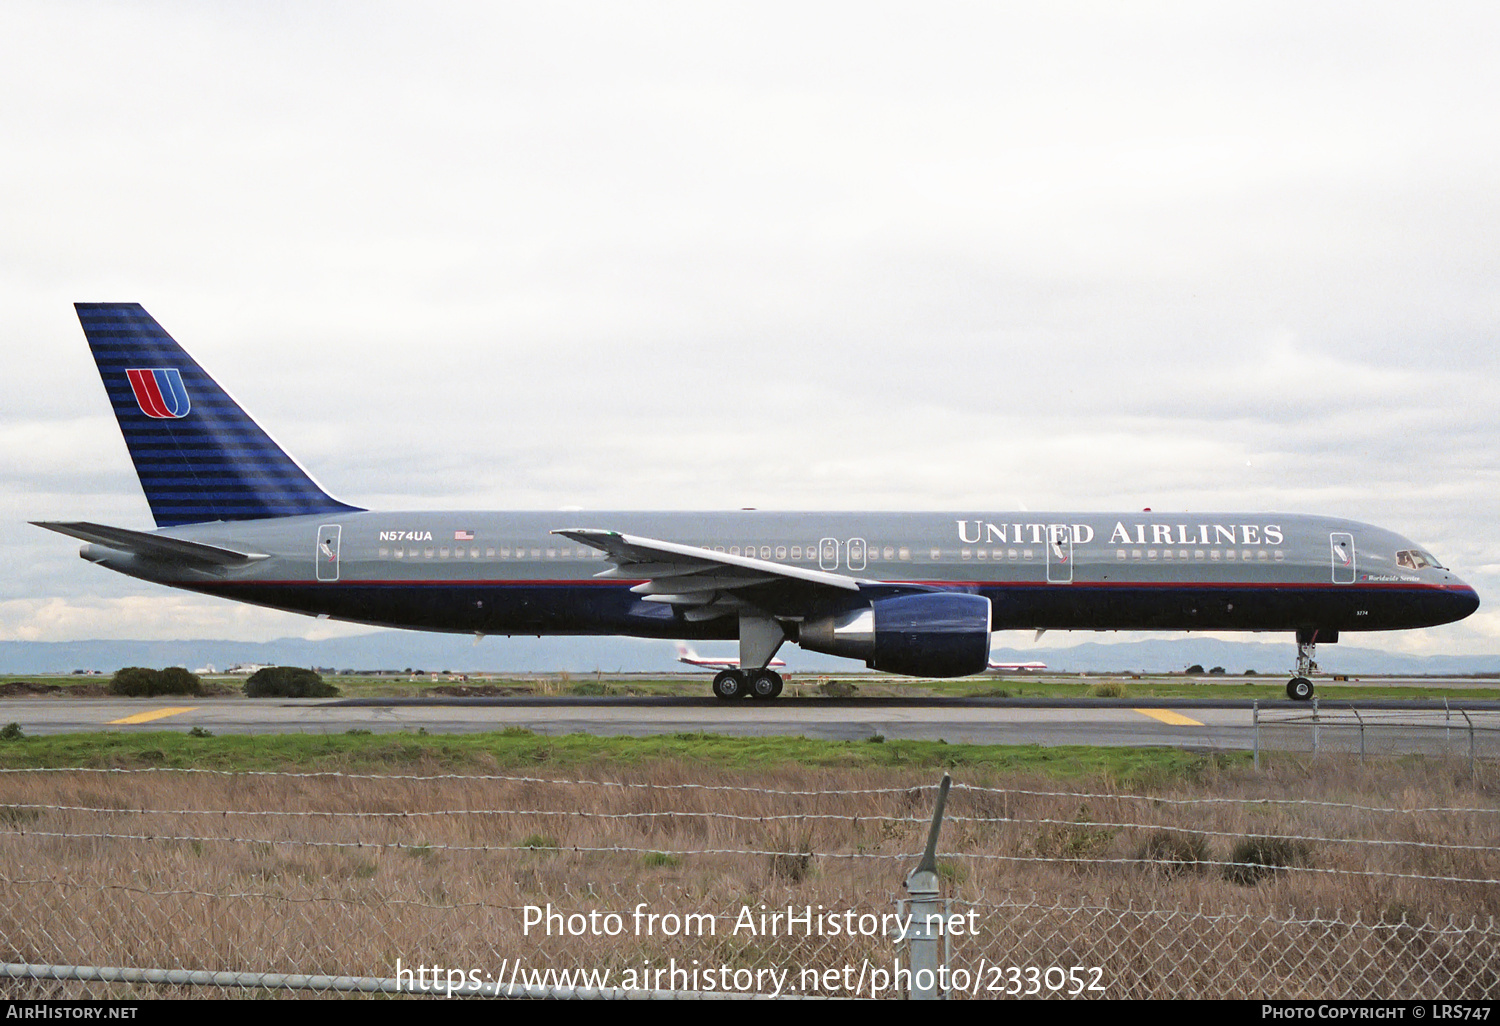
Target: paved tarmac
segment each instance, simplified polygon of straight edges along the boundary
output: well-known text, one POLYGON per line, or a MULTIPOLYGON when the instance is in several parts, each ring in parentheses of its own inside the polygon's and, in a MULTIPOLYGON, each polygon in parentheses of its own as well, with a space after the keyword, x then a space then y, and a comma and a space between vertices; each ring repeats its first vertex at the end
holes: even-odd
POLYGON ((1466 756, 1471 742, 1480 756, 1500 753, 1500 702, 1455 699, 1349 702, 1338 697, 1338 686, 1320 683, 1318 704, 1275 701, 1164 699, 966 699, 868 698, 722 702, 709 698, 458 698, 309 700, 64 698, 49 696, 0 699, 0 723, 17 722, 27 734, 105 731, 137 732, 201 728, 217 733, 341 733, 351 730, 463 733, 521 727, 543 734, 647 735, 693 731, 742 736, 800 735, 818 739, 855 740, 878 736, 982 744, 1145 746, 1163 745, 1191 749, 1277 749, 1385 752, 1445 752, 1466 756))

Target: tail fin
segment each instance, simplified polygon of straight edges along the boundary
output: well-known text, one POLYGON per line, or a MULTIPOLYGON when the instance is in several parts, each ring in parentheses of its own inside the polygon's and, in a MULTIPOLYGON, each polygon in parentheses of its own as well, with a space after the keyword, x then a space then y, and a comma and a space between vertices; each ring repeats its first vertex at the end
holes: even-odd
POLYGON ((138 304, 79 303, 75 306, 158 528, 220 520, 229 521, 359 511, 327 494, 138 304))

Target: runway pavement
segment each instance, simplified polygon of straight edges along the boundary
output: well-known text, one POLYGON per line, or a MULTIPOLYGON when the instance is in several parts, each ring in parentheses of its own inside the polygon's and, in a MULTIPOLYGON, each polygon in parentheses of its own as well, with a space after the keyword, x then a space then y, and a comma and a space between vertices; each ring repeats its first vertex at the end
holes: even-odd
POLYGON ((97 731, 209 730, 215 733, 341 733, 351 730, 463 733, 521 727, 543 734, 581 733, 641 736, 685 731, 744 736, 799 735, 818 739, 859 740, 878 734, 888 738, 942 739, 951 743, 1134 746, 1162 745, 1193 749, 1247 749, 1260 747, 1384 751, 1467 751, 1471 733, 1480 756, 1500 750, 1500 702, 1443 700, 1346 702, 1329 697, 1316 704, 1273 701, 1162 699, 806 699, 765 703, 746 700, 727 704, 710 698, 469 698, 308 700, 63 698, 48 696, 0 699, 0 723, 17 722, 28 735, 97 731))

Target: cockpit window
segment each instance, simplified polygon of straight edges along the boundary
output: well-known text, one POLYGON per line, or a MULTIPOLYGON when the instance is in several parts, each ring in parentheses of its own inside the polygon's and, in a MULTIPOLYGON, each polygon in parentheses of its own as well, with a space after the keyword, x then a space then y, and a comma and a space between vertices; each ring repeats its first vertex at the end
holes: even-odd
POLYGON ((1421 550, 1403 550, 1396 553, 1396 559, 1398 566, 1413 570, 1419 570, 1429 567, 1442 568, 1433 556, 1421 550))

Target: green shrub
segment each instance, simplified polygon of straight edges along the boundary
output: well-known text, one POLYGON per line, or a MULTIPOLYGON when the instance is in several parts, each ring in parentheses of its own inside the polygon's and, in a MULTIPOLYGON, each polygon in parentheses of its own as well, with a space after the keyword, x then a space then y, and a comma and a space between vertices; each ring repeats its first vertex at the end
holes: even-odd
POLYGON ((1224 867, 1224 876, 1227 881, 1245 886, 1252 886, 1288 867, 1309 865, 1311 850, 1305 842, 1288 838, 1265 836, 1246 837, 1236 844, 1230 857, 1231 864, 1224 867))
POLYGON ((250 676, 243 689, 247 697, 316 698, 335 697, 340 694, 338 688, 325 682, 319 674, 307 668, 278 666, 262 668, 250 676))
POLYGON ((1183 834, 1166 831, 1158 831, 1148 837, 1137 853, 1137 858, 1152 864, 1146 868, 1170 877, 1189 871, 1201 873, 1210 856, 1207 839, 1201 834, 1183 834))
POLYGON ((125 667, 114 673, 108 688, 111 694, 133 697, 143 697, 163 695, 202 695, 202 690, 199 678, 182 667, 171 667, 161 670, 139 667, 125 667))
POLYGON ((1124 684, 1118 681, 1105 681, 1091 686, 1088 693, 1091 697, 1102 698, 1126 698, 1126 690, 1124 684))
POLYGON ((0 740, 7 741, 19 740, 24 737, 24 733, 19 723, 12 721, 0 730, 0 740))

